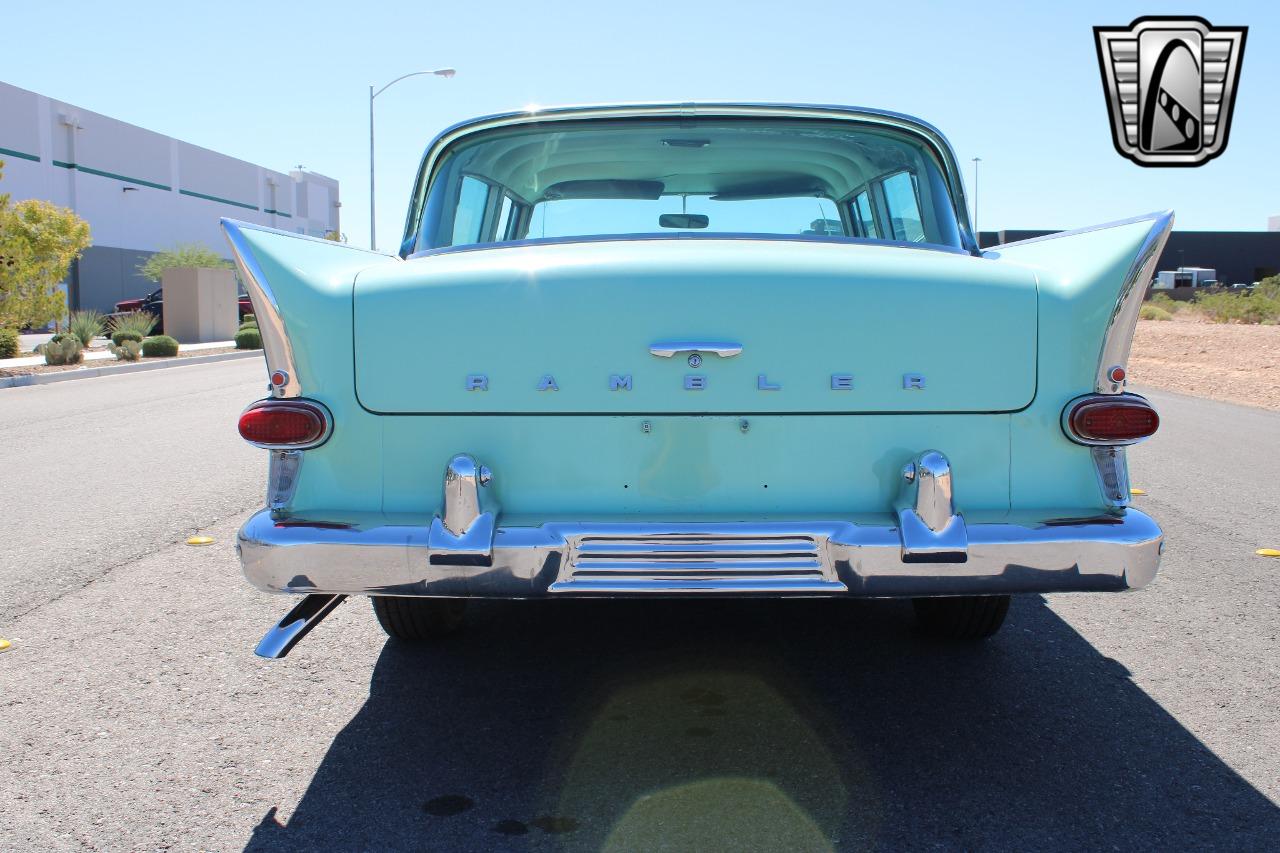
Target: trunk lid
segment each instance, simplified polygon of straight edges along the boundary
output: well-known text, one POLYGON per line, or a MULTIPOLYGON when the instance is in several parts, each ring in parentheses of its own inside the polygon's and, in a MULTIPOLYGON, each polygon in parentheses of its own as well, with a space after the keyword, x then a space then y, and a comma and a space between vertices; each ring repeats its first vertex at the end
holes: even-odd
POLYGON ((1009 412, 1028 406, 1036 392, 1037 296, 1035 277, 1025 268, 943 251, 889 246, 777 240, 739 240, 700 238, 539 244, 447 252, 365 270, 354 285, 355 387, 361 405, 375 414, 492 414, 617 415, 932 413, 1009 412), (707 352, 693 365, 686 350, 664 358, 650 348, 687 342, 738 345, 742 351, 728 357, 707 352))

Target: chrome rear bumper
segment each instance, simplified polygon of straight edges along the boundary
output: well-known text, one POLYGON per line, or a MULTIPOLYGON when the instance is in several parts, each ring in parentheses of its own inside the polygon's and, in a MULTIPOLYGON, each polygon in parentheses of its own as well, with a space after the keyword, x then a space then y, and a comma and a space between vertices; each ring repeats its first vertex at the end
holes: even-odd
POLYGON ((441 519, 424 525, 420 518, 368 515, 311 518, 281 517, 266 509, 250 518, 239 533, 238 548, 246 576, 255 587, 270 592, 518 598, 571 595, 779 595, 888 597, 1119 590, 1142 587, 1156 576, 1163 533, 1150 517, 1134 509, 1082 518, 1044 516, 963 517, 964 541, 933 550, 914 548, 900 512, 850 520, 693 522, 550 521, 530 526, 497 526, 486 532, 487 548, 438 547, 441 519))

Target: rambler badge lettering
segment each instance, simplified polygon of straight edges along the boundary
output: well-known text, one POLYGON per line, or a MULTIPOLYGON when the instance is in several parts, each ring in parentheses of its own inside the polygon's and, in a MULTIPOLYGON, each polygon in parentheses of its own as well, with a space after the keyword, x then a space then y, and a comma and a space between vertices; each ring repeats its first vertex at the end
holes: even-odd
MULTIPOLYGON (((829 375, 830 391, 849 391, 854 389, 854 375, 845 373, 834 373, 829 375)), ((607 384, 610 391, 633 391, 634 384, 631 374, 609 374, 607 384)), ((465 388, 470 391, 489 391, 489 377, 483 374, 467 374, 465 378, 465 388)), ((707 375, 689 374, 683 378, 683 389, 688 390, 705 390, 708 386, 707 375)), ((759 373, 756 379, 756 388, 760 391, 779 391, 784 388, 781 382, 770 379, 767 373, 759 373)), ((904 374, 903 388, 911 390, 923 390, 925 386, 925 377, 919 373, 904 374)), ((560 391, 559 385, 553 374, 543 374, 534 386, 539 391, 560 391)))

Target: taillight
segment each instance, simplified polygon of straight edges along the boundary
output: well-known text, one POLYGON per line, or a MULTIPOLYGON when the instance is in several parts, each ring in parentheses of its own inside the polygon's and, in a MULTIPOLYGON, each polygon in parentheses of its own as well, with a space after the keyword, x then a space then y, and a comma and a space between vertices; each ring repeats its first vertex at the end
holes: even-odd
POLYGON ((268 449, 306 449, 318 446, 326 440, 332 428, 332 422, 327 410, 319 404, 310 401, 269 399, 259 401, 248 407, 239 418, 238 426, 241 437, 254 445, 268 449))
POLYGON ((1068 404, 1063 414, 1064 432, 1076 442, 1089 445, 1121 445, 1134 443, 1155 434, 1159 426, 1159 415, 1143 397, 1130 394, 1114 395, 1093 395, 1077 399, 1068 404))

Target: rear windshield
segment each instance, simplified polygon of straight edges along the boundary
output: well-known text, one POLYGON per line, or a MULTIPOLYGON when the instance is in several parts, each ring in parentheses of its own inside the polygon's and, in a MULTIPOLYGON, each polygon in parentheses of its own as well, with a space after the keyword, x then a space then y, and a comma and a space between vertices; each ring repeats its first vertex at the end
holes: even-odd
POLYGON ((917 137, 888 128, 845 121, 710 118, 683 120, 632 119, 547 122, 477 133, 455 144, 441 157, 433 180, 414 210, 408 251, 531 240, 570 240, 590 237, 736 235, 901 242, 959 247, 961 243, 949 192, 932 148, 917 137))

